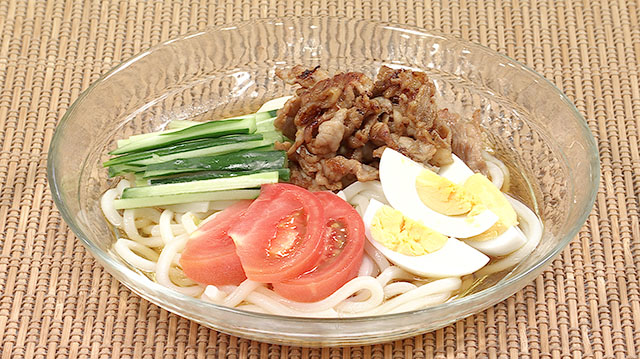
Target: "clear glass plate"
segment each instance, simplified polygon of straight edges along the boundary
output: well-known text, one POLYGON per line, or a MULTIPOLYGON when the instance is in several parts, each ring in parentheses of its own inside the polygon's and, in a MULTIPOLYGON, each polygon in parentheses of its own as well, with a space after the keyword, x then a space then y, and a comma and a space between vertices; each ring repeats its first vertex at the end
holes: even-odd
POLYGON ((484 47, 416 28, 378 22, 325 17, 266 19, 213 28, 161 44, 119 65, 87 89, 70 108, 58 125, 49 150, 48 176, 54 199, 64 219, 97 260, 116 278, 139 295, 168 310, 223 332, 268 342, 301 345, 354 345, 393 340, 433 330, 482 310, 508 297, 529 283, 575 236, 592 208, 599 180, 599 160, 595 142, 584 120, 567 98, 549 82, 523 65, 484 47), (541 243, 529 257, 496 284, 454 301, 419 311, 374 317, 339 319, 306 319, 257 314, 213 305, 178 293, 159 285, 127 266, 112 250, 114 233, 101 214, 99 196, 113 184, 101 164, 117 140, 133 134, 161 129, 170 119, 206 116, 224 116, 256 110, 263 101, 292 93, 275 75, 275 68, 294 65, 319 66, 330 71, 360 71, 373 76, 381 65, 412 68, 427 72, 436 85, 439 104, 467 117, 478 108, 482 111, 483 125, 498 156, 517 167, 524 175, 516 184, 522 193, 533 193, 535 200, 530 201, 544 220, 545 230, 541 243))

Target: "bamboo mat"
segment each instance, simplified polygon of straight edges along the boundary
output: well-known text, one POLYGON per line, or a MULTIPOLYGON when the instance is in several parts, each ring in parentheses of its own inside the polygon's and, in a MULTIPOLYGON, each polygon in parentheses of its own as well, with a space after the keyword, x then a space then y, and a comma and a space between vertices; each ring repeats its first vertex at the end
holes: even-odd
POLYGON ((601 1, 543 0, 425 0, 328 0, 284 1, 268 0, 184 1, 104 0, 0 0, 0 299, 0 358, 239 358, 403 358, 637 358, 640 352, 640 238, 638 198, 640 191, 640 165, 638 149, 640 130, 640 96, 638 69, 640 62, 640 2, 636 0, 601 1), (593 212, 578 236, 544 273, 518 293, 494 307, 438 331, 395 342, 361 347, 312 349, 265 344, 218 333, 158 308, 124 288, 97 264, 63 222, 51 199, 46 178, 46 155, 55 125, 81 91, 115 64, 163 40, 214 25, 260 17, 287 15, 332 15, 384 20, 440 30, 490 47, 532 67, 563 90, 584 115, 598 141, 602 164, 602 183, 593 212))

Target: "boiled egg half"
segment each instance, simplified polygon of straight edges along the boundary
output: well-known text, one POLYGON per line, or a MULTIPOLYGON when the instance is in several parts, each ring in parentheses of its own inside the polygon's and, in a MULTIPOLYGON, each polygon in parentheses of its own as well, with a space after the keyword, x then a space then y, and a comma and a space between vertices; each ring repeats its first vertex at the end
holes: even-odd
POLYGON ((504 256, 522 247, 528 241, 526 237, 517 225, 518 221, 516 213, 504 194, 483 175, 474 173, 465 163, 453 154, 453 163, 440 168, 439 175, 463 187, 490 210, 498 216, 496 223, 486 231, 478 235, 465 239, 466 243, 488 255, 495 256, 504 256))
POLYGON ((417 221, 407 217, 397 210, 372 199, 368 206, 363 219, 366 230, 366 235, 370 243, 377 249, 389 260, 406 271, 422 277, 440 278, 466 275, 475 272, 488 263, 489 257, 461 241, 454 238, 450 238, 424 225, 421 221, 417 221))
POLYGON ((447 236, 458 238, 468 238, 481 234, 493 226, 498 220, 498 216, 481 204, 474 200, 471 194, 462 187, 428 169, 407 157, 392 149, 386 148, 382 154, 379 167, 379 174, 384 194, 391 206, 413 220, 424 223, 427 227, 447 236))

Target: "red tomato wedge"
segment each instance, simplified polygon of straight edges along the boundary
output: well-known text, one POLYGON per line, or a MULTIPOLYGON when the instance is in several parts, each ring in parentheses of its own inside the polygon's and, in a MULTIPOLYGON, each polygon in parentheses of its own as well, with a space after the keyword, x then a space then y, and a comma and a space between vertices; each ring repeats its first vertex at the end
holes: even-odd
POLYGON ((313 269, 293 279, 272 284, 274 291, 284 297, 295 301, 306 302, 314 302, 326 298, 350 280, 356 277, 362 261, 365 238, 365 232, 363 220, 353 207, 348 203, 331 192, 318 192, 314 194, 321 201, 324 208, 323 235, 323 251, 319 261, 313 269))
POLYGON ((242 217, 237 220, 228 231, 236 246, 236 252, 249 279, 265 283, 278 282, 293 278, 312 268, 320 256, 324 223, 324 216, 321 202, 314 194, 303 188, 285 183, 263 185, 259 196, 249 207, 242 217))
POLYGON ((252 200, 242 200, 223 210, 209 221, 205 223, 192 233, 180 257, 179 262, 186 276, 197 282, 209 285, 223 285, 230 284, 237 285, 246 279, 240 260, 236 254, 234 242, 227 233, 234 221, 246 211, 252 200))

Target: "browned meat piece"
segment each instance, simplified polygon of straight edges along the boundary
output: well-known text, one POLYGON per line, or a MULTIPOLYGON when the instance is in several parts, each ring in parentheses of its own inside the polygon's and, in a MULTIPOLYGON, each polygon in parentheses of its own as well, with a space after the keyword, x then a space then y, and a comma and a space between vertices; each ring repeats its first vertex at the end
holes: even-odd
MULTIPOLYGON (((379 178, 377 168, 382 151, 387 147, 395 149, 415 160, 429 166, 440 166, 451 162, 452 141, 464 153, 474 154, 482 145, 479 135, 471 136, 469 132, 478 132, 478 127, 459 120, 447 112, 438 112, 434 99, 435 87, 426 74, 407 70, 396 70, 386 67, 381 67, 375 82, 360 72, 339 73, 331 78, 319 68, 309 69, 296 66, 288 70, 277 71, 277 75, 290 84, 300 85, 293 96, 279 112, 273 125, 294 142, 284 144, 276 143, 276 148, 286 150, 291 164, 291 182, 315 190, 337 190, 355 181, 367 181, 379 178), (470 139, 466 142, 454 134, 458 127, 470 139)), ((471 162, 477 160, 475 156, 469 154, 471 162)), ((482 168, 483 161, 477 164, 478 168, 482 168)))
POLYGON ((407 151, 406 155, 425 164, 440 166, 451 163, 451 140, 448 134, 448 125, 438 119, 435 101, 435 87, 426 74, 402 69, 393 69, 383 66, 379 72, 372 92, 373 96, 381 96, 392 102, 393 116, 388 118, 387 123, 391 132, 396 134, 413 138, 430 145, 429 155, 418 152, 407 151))
POLYGON ((346 128, 344 124, 347 114, 347 109, 340 109, 332 114, 332 116, 327 120, 321 122, 317 129, 317 134, 309 140, 305 138, 306 146, 312 153, 321 154, 326 154, 338 151, 344 135, 346 128))
POLYGON ((403 116, 407 118, 408 123, 420 127, 431 128, 435 119, 437 109, 434 97, 436 88, 425 73, 401 69, 394 69, 384 66, 379 70, 372 92, 373 97, 381 96, 390 100, 392 104, 398 107, 403 116))
POLYGON ((473 170, 487 175, 487 169, 486 162, 481 154, 484 147, 484 143, 480 126, 480 111, 476 110, 473 114, 471 120, 460 119, 459 115, 450 113, 446 108, 438 112, 438 117, 443 119, 450 127, 452 151, 459 157, 473 170))
POLYGON ((296 185, 306 188, 310 190, 322 190, 322 188, 316 187, 314 179, 305 173, 296 162, 292 162, 289 164, 290 174, 290 182, 296 185))
POLYGON ((278 110, 278 114, 276 119, 274 121, 274 126, 282 132, 285 137, 291 138, 295 138, 297 130, 294 120, 295 116, 300 108, 301 101, 299 97, 294 96, 286 102, 282 109, 278 110))
POLYGON ((396 147, 391 147, 399 152, 411 158, 415 161, 427 164, 433 158, 437 151, 436 147, 431 144, 427 143, 405 136, 400 136, 392 134, 396 147))

